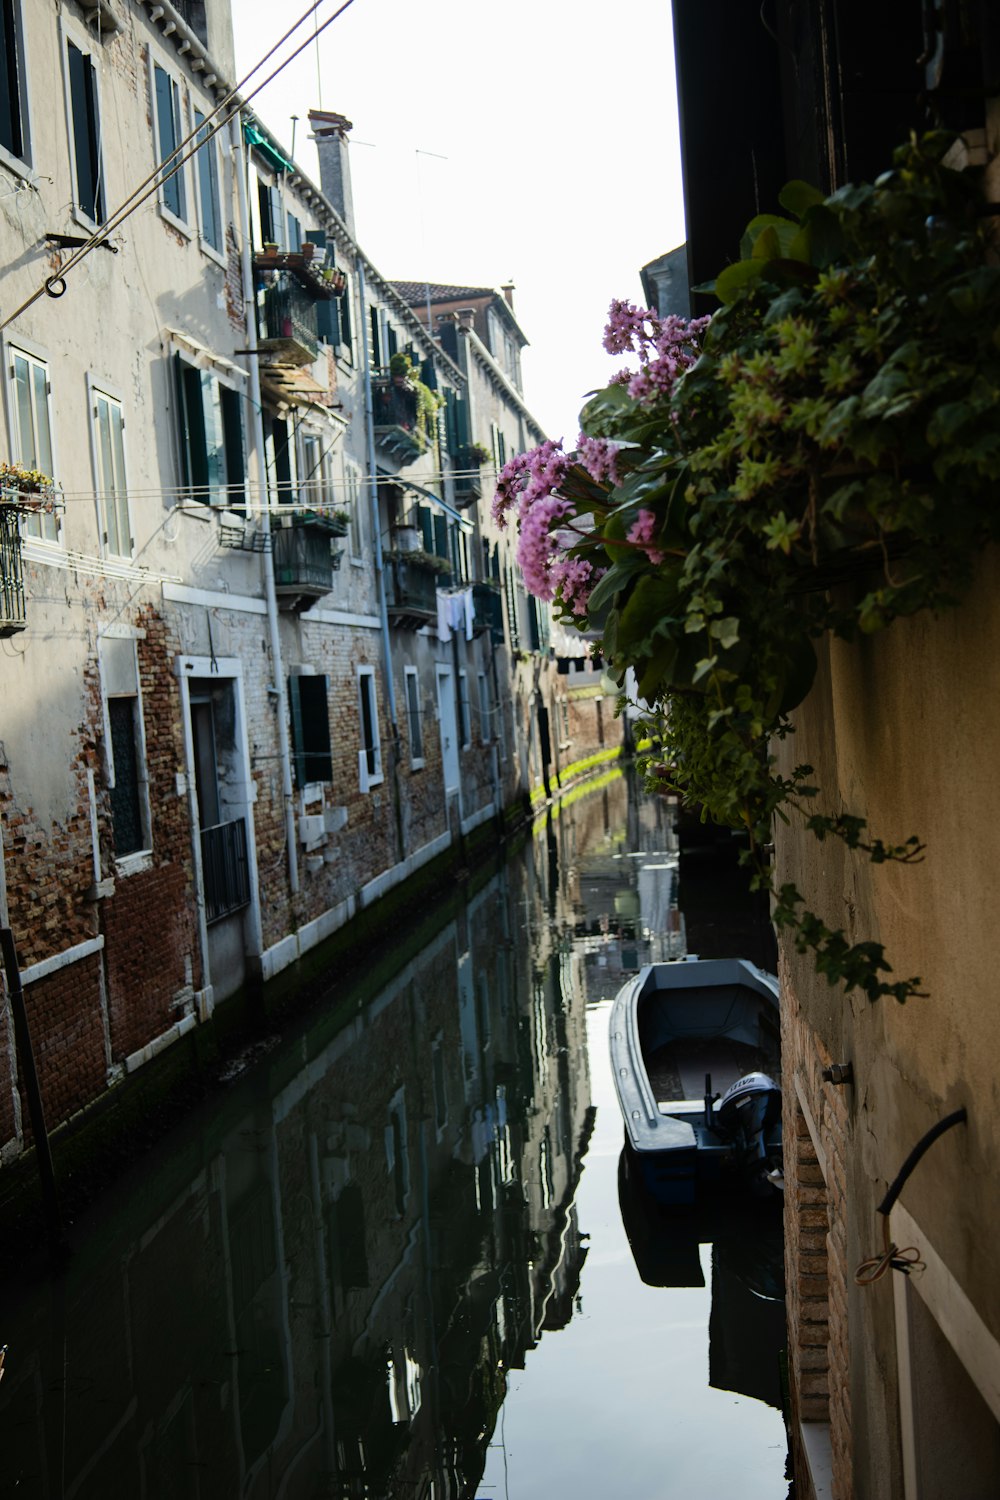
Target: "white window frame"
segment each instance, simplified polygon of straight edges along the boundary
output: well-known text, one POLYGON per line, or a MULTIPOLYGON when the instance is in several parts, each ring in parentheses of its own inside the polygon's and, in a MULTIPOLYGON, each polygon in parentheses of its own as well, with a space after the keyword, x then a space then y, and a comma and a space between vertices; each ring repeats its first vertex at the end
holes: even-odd
MULTIPOLYGON (((249 493, 249 451, 250 431, 247 419, 247 386, 239 377, 244 373, 228 361, 216 358, 212 352, 192 341, 189 345, 182 336, 174 336, 170 345, 171 372, 170 377, 172 395, 176 401, 177 395, 174 356, 179 354, 185 366, 214 379, 218 387, 234 393, 241 401, 243 453, 242 495, 232 495, 235 481, 229 474, 225 446, 225 426, 222 411, 222 398, 219 394, 219 413, 222 428, 219 434, 225 475, 221 483, 203 486, 185 485, 184 470, 191 467, 190 462, 186 465, 182 449, 181 414, 177 407, 174 421, 179 495, 192 503, 205 505, 206 509, 222 509, 245 506, 249 493)), ((208 452, 206 431, 206 457, 208 452)))
POLYGON ((98 641, 98 663, 101 686, 101 700, 104 734, 106 786, 115 789, 116 779, 112 741, 109 703, 111 698, 129 698, 135 701, 135 748, 139 809, 143 840, 143 847, 116 858, 116 873, 126 876, 150 867, 152 852, 152 824, 143 701, 137 654, 137 641, 145 632, 127 627, 112 627, 100 635, 98 641), (124 647, 130 641, 135 691, 108 693, 109 668, 102 643, 110 650, 112 641, 121 650, 123 659, 128 654, 124 647))
MULTIPOLYGON (((26 359, 34 366, 39 366, 45 371, 46 391, 46 413, 51 461, 50 477, 55 477, 57 467, 51 386, 52 363, 46 352, 32 341, 20 338, 3 342, 3 353, 5 376, 3 383, 6 396, 7 414, 11 456, 14 462, 27 465, 28 461, 20 447, 20 427, 13 364, 16 354, 26 359)), ((51 518, 42 515, 26 515, 22 522, 22 534, 33 541, 49 547, 64 545, 62 522, 59 514, 55 512, 51 518), (43 529, 50 519, 55 531, 54 537, 45 535, 43 529)))
POLYGON ((356 462, 345 455, 343 461, 344 504, 349 513, 348 551, 351 564, 357 567, 364 566, 365 527, 362 497, 366 492, 363 486, 361 468, 356 462))
POLYGON ((492 706, 490 700, 488 674, 481 669, 477 675, 478 681, 480 721, 480 738, 483 744, 488 744, 493 740, 492 725, 492 706))
MULTIPOLYGON (((184 113, 187 91, 174 69, 149 49, 149 82, 153 135, 154 170, 157 170, 168 154, 172 154, 188 132, 184 113), (160 136, 159 102, 157 88, 157 70, 161 71, 170 82, 176 139, 169 149, 165 148, 160 136)), ((196 218, 191 211, 190 183, 188 179, 188 164, 186 161, 173 176, 180 186, 182 212, 178 214, 167 205, 164 196, 165 184, 159 183, 157 190, 157 205, 160 215, 187 238, 191 237, 196 218)))
POLYGON ((299 451, 296 456, 297 486, 300 503, 308 508, 329 507, 335 504, 332 481, 329 446, 324 446, 324 434, 314 428, 300 427, 298 437, 299 451), (307 452, 307 444, 317 444, 319 451, 318 469, 314 467, 307 452), (306 494, 303 496, 303 486, 307 486, 306 494))
POLYGON ((419 673, 417 667, 406 665, 404 669, 404 683, 407 718, 411 770, 415 771, 424 768, 426 762, 424 752, 424 727, 421 709, 419 673), (417 743, 420 751, 419 755, 414 755, 414 703, 416 712, 417 743), (411 702, 411 683, 413 692, 413 701, 411 702))
POLYGON ((384 781, 382 763, 379 720, 374 668, 360 665, 357 669, 359 720, 359 739, 364 735, 364 695, 367 695, 374 743, 370 746, 360 745, 358 753, 359 779, 360 790, 365 794, 384 781), (369 751, 373 752, 374 770, 369 766, 368 757, 369 751))
POLYGON ((22 136, 23 154, 19 157, 0 142, 0 163, 23 180, 30 177, 32 166, 32 143, 28 50, 25 34, 24 17, 24 0, 15 0, 14 26, 15 30, 14 43, 19 87, 18 98, 20 128, 22 136))
POLYGON ((92 33, 64 15, 60 18, 59 31, 64 84, 64 101, 66 117, 67 139, 73 192, 71 210, 74 220, 90 230, 99 229, 101 221, 94 220, 81 206, 78 176, 68 48, 71 42, 90 61, 93 68, 98 126, 98 152, 103 201, 101 205, 107 217, 109 201, 104 145, 104 125, 105 115, 99 53, 92 33))
POLYGON ((102 556, 131 559, 135 554, 133 523, 127 480, 128 467, 125 438, 125 420, 123 399, 110 384, 87 377, 88 406, 90 417, 91 446, 97 516, 102 556), (108 523, 108 501, 115 492, 108 488, 102 466, 97 405, 102 399, 117 411, 120 420, 122 473, 121 478, 121 489, 117 496, 116 526, 120 529, 122 517, 120 502, 124 501, 124 517, 127 533, 128 550, 115 550, 111 545, 111 528, 108 523))
POLYGON ((468 672, 464 669, 460 669, 458 675, 458 729, 461 736, 460 749, 465 751, 471 748, 472 740, 471 714, 468 689, 468 672))
MULTIPOLYGON (((197 224, 199 246, 203 253, 221 267, 225 267, 226 225, 223 190, 225 161, 220 142, 221 131, 217 133, 208 140, 200 144, 191 159, 193 169, 195 212, 192 216, 192 222, 197 224), (202 189, 202 172, 205 159, 201 152, 211 153, 215 164, 215 186, 220 238, 220 248, 214 247, 206 237, 203 216, 202 189)), ((208 118, 189 89, 188 94, 189 121, 191 129, 212 129, 215 122, 208 118), (204 126, 196 126, 195 112, 204 115, 204 126)))

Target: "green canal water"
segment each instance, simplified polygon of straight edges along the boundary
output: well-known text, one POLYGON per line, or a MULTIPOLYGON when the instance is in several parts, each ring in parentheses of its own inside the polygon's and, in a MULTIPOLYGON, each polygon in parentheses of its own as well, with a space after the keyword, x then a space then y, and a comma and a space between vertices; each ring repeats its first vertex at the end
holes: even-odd
POLYGON ((597 1500, 628 1493, 652 1500, 734 1491, 744 1500, 784 1500, 785 1446, 777 1367, 783 1339, 780 1215, 717 1204, 683 1216, 650 1209, 629 1176, 607 1056, 607 1018, 613 993, 640 963, 695 951, 765 958, 767 938, 717 854, 692 849, 680 868, 670 805, 639 795, 627 775, 616 773, 537 823, 532 839, 378 995, 345 1007, 334 974, 335 1012, 321 1006, 226 1063, 208 1099, 73 1225, 73 1260, 60 1278, 30 1266, 0 1287, 0 1342, 9 1346, 0 1391, 0 1496, 115 1500, 274 1499, 597 1500))

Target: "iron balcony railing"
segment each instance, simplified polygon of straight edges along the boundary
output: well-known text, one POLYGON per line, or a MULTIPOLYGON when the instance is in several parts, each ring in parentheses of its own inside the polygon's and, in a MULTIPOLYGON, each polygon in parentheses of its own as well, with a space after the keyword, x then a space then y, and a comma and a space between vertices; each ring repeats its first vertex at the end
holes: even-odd
POLYGON ((206 922, 211 924, 247 906, 251 899, 250 880, 245 819, 238 818, 231 821, 203 829, 201 833, 202 873, 206 915, 206 922))
POLYGON ((26 628, 26 606, 23 573, 19 508, 0 502, 0 638, 12 635, 26 628))
POLYGON ((448 581, 448 575, 442 573, 419 554, 384 554, 385 568, 386 603, 388 611, 398 621, 412 617, 419 623, 434 618, 437 612, 437 588, 448 581))
POLYGON ((316 360, 320 347, 315 299, 306 292, 291 275, 285 272, 274 272, 274 283, 268 287, 264 295, 262 335, 266 341, 284 344, 288 349, 297 344, 309 360, 316 360))
POLYGON ((391 376, 383 370, 375 374, 372 379, 373 417, 376 437, 380 445, 395 456, 400 463, 409 463, 427 451, 428 445, 426 425, 420 422, 419 399, 416 390, 406 382, 391 376))

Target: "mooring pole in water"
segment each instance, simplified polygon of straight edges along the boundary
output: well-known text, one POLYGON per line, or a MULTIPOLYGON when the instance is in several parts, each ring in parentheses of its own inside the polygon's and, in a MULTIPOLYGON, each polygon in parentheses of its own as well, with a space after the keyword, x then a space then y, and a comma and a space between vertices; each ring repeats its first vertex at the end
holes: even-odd
POLYGON ((58 1257, 65 1256, 66 1244, 60 1213, 54 1170, 34 1056, 16 949, 12 929, 0 926, 0 948, 13 1017, 19 1066, 23 1075, 38 1167, 44 1214, 52 1251, 58 1257))

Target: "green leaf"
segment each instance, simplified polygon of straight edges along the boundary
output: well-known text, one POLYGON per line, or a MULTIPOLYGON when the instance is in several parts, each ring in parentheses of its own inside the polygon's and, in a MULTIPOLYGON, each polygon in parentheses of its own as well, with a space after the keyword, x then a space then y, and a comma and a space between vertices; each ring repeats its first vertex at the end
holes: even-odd
POLYGON ((759 279, 763 269, 763 262, 748 259, 737 262, 725 268, 717 277, 714 287, 715 293, 724 304, 732 304, 747 286, 759 279))
POLYGON ((599 611, 611 602, 614 598, 644 566, 643 560, 636 553, 631 553, 628 557, 620 562, 615 562, 599 580, 589 597, 588 606, 588 615, 599 611))
POLYGON ((824 195, 820 189, 800 179, 793 179, 787 183, 778 195, 779 204, 797 218, 802 219, 809 208, 824 202, 824 195))

